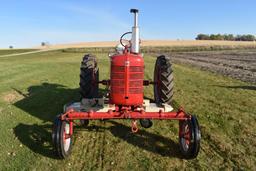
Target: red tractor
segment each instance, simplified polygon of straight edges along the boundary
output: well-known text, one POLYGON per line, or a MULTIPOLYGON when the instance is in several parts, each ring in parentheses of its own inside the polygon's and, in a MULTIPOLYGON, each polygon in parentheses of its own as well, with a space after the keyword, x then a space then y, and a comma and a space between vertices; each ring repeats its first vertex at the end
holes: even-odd
POLYGON ((142 54, 139 53, 140 44, 138 22, 138 9, 131 9, 130 13, 134 13, 134 25, 131 32, 127 32, 121 36, 120 41, 123 48, 117 50, 116 54, 110 56, 111 64, 111 72, 109 80, 99 80, 99 71, 95 57, 90 55, 85 55, 81 63, 80 84, 81 101, 64 106, 64 110, 63 114, 57 116, 54 121, 52 136, 54 147, 59 158, 65 158, 69 156, 71 152, 72 139, 73 133, 73 124, 75 120, 79 120, 84 125, 88 125, 89 120, 122 119, 130 119, 132 123, 131 130, 134 133, 138 131, 137 120, 139 120, 141 126, 145 128, 152 127, 152 119, 165 120, 179 120, 179 143, 181 152, 184 157, 188 159, 195 158, 198 154, 200 147, 200 139, 201 137, 199 125, 196 116, 188 114, 181 108, 177 111, 173 111, 171 104, 173 93, 173 71, 169 58, 163 55, 157 57, 154 72, 154 81, 144 80, 144 60, 142 54), (154 85, 154 99, 155 103, 150 103, 150 100, 144 98, 143 92, 144 86, 154 85), (107 85, 108 91, 103 97, 99 97, 99 84, 107 85), (122 38, 128 34, 132 34, 130 42, 122 38))

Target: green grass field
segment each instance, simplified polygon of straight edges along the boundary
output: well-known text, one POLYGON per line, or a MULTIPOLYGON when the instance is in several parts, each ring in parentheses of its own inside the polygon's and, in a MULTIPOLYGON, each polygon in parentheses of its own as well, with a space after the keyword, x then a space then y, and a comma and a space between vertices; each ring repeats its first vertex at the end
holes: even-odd
POLYGON ((0 55, 6 55, 19 53, 30 52, 37 50, 38 49, 8 49, 4 50, 0 50, 0 55))
MULTIPOLYGON (((201 126, 202 137, 200 154, 195 160, 185 160, 181 158, 178 146, 178 121, 154 121, 153 127, 149 129, 142 129, 136 134, 132 134, 130 130, 130 121, 126 120, 120 121, 113 120, 103 121, 92 121, 88 128, 76 128, 72 154, 68 160, 60 160, 55 157, 51 144, 51 128, 54 117, 61 112, 64 104, 79 99, 78 85, 79 79, 79 67, 83 53, 66 52, 61 50, 13 57, 0 57, 0 126, 1 130, 0 135, 0 170, 80 170, 178 170, 185 169, 202 170, 237 169, 256 170, 256 94, 255 85, 253 85, 188 66, 174 64, 175 88, 175 104, 183 106, 188 111, 197 115, 201 126)), ((101 79, 109 78, 109 61, 107 53, 97 53, 101 79)), ((155 58, 145 54, 146 69, 145 74, 146 79, 152 79, 155 58)), ((146 87, 145 96, 153 98, 152 87, 146 87)))

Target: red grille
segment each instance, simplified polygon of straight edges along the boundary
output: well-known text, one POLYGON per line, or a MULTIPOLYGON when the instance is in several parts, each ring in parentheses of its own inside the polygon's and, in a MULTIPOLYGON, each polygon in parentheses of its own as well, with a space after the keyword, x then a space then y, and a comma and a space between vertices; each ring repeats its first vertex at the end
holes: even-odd
POLYGON ((138 80, 136 79, 143 80, 143 73, 130 73, 130 79, 135 79, 138 80))
POLYGON ((129 93, 132 94, 139 94, 143 93, 143 89, 141 88, 129 88, 129 93))
MULTIPOLYGON (((143 93, 143 72, 144 68, 143 67, 135 66, 130 66, 129 69, 130 72, 128 80, 129 80, 129 86, 128 93, 133 94, 139 94, 143 93)), ((123 66, 113 66, 112 64, 111 73, 111 92, 115 94, 124 94, 125 92, 125 67, 123 66)))
POLYGON ((124 80, 113 80, 112 82, 114 83, 113 86, 124 86, 124 80))
POLYGON ((138 66, 131 66, 130 68, 130 72, 143 72, 143 69, 145 68, 138 66))
POLYGON ((124 88, 125 87, 117 87, 113 86, 112 88, 111 86, 111 92, 114 92, 116 94, 124 94, 125 93, 124 88))
POLYGON ((126 67, 122 66, 112 66, 112 72, 124 72, 125 69, 124 68, 126 67))
POLYGON ((113 73, 112 71, 111 75, 111 79, 124 79, 124 73, 113 73))
POLYGON ((130 81, 129 84, 130 87, 136 87, 134 88, 138 87, 143 86, 143 82, 141 80, 138 80, 134 81, 130 81))

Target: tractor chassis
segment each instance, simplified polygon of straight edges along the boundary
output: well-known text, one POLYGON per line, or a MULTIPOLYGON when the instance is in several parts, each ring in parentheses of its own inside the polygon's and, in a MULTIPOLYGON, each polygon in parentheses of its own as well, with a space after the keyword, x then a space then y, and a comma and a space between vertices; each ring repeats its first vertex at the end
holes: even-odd
POLYGON ((64 120, 70 123, 70 127, 69 136, 72 136, 73 132, 73 120, 95 120, 118 119, 132 119, 131 129, 134 133, 138 131, 137 119, 147 119, 170 120, 187 120, 191 118, 191 115, 185 113, 182 107, 176 113, 171 106, 167 104, 156 105, 155 103, 150 103, 150 101, 145 99, 142 107, 135 107, 128 106, 122 107, 112 104, 108 104, 108 98, 95 98, 93 99, 84 99, 83 98, 81 102, 77 102, 64 106, 64 114, 60 115, 60 120, 64 121, 64 120))
MULTIPOLYGON (((200 128, 196 116, 188 114, 184 111, 182 107, 175 111, 173 109, 169 104, 163 103, 150 103, 150 100, 144 98, 143 104, 136 106, 124 106, 112 104, 109 103, 109 99, 103 96, 103 98, 84 98, 79 102, 75 102, 70 104, 64 105, 64 109, 63 114, 59 115, 55 118, 52 135, 53 142, 57 155, 62 158, 66 158, 70 155, 72 142, 74 122, 76 120, 80 120, 80 122, 86 126, 89 120, 96 120, 119 119, 131 119, 131 131, 134 133, 138 132, 137 120, 148 120, 152 123, 150 120, 154 119, 157 120, 179 120, 179 143, 181 152, 184 158, 190 159, 195 158, 198 154, 200 147, 200 141, 201 137, 200 128)), ((144 80, 143 84, 146 86, 150 84, 158 84, 151 81, 144 80)), ((98 82, 108 87, 109 83, 109 80, 104 80, 99 82, 98 82)), ((144 126, 140 121, 142 127, 148 128, 144 126)))

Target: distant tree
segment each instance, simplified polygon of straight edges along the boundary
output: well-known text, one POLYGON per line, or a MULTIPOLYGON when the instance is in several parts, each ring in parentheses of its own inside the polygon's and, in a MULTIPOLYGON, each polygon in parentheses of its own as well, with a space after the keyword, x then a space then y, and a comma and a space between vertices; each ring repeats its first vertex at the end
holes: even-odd
POLYGON ((211 34, 210 36, 210 40, 221 40, 221 35, 219 34, 211 34))
POLYGON ((256 39, 254 35, 248 34, 246 35, 237 35, 235 39, 237 41, 255 41, 256 39))
POLYGON ((209 35, 205 34, 198 34, 196 38, 196 40, 210 40, 210 39, 209 35))
POLYGON ((45 42, 41 42, 41 46, 45 46, 47 44, 45 42))
POLYGON ((242 41, 242 35, 236 35, 235 40, 236 41, 242 41))
POLYGON ((210 36, 206 34, 198 34, 196 38, 196 40, 221 40, 238 41, 256 41, 256 37, 254 35, 250 34, 238 35, 234 36, 233 34, 211 34, 210 36))
POLYGON ((233 34, 225 34, 223 36, 225 41, 226 40, 231 41, 235 40, 235 38, 233 34))
POLYGON ((242 38, 243 41, 254 41, 255 40, 255 36, 250 34, 246 34, 248 35, 243 35, 242 38))
POLYGON ((217 34, 217 40, 224 40, 224 36, 225 35, 217 34))
POLYGON ((10 44, 9 49, 13 49, 13 46, 11 45, 10 44))

